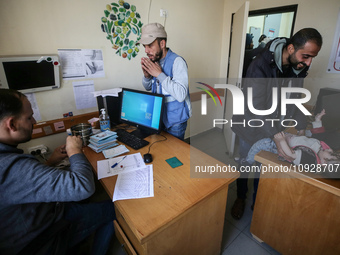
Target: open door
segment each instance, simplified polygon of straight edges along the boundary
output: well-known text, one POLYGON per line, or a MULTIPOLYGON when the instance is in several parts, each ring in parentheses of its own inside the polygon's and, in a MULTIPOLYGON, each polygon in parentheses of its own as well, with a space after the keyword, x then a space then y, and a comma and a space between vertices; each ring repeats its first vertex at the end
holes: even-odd
MULTIPOLYGON (((230 50, 229 65, 229 69, 227 83, 234 85, 238 87, 241 87, 243 65, 244 59, 245 47, 245 43, 247 24, 249 8, 249 3, 247 0, 243 5, 234 15, 232 26, 232 34, 230 50)), ((235 147, 235 143, 236 135, 231 129, 229 124, 225 124, 223 130, 226 141, 229 156, 233 156, 235 147)), ((229 121, 231 120, 233 111, 232 110, 233 100, 230 91, 227 91, 226 101, 225 106, 225 119, 229 121)))

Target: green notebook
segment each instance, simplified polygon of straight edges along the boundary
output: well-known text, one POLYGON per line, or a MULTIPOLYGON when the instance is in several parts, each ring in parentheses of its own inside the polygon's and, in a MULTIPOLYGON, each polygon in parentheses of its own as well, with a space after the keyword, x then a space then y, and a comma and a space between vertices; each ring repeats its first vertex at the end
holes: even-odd
POLYGON ((183 163, 178 160, 177 157, 172 157, 174 158, 170 158, 165 161, 173 168, 183 165, 183 163))

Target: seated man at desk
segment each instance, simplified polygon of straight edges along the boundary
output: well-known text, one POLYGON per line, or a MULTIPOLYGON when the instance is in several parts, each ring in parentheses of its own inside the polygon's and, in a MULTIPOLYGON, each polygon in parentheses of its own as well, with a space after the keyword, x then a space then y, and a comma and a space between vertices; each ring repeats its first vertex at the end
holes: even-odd
POLYGON ((88 204, 72 202, 84 200, 94 193, 95 187, 91 166, 82 152, 82 141, 79 137, 71 136, 67 137, 66 145, 58 147, 53 153, 48 161, 44 164, 40 162, 32 155, 23 154, 23 150, 17 148, 18 144, 30 141, 35 121, 30 103, 24 94, 14 90, 6 89, 0 89, 0 158, 1 162, 0 171, 0 254, 65 254, 71 248, 96 231, 93 246, 93 254, 106 254, 112 236, 114 232, 113 223, 115 216, 114 207, 112 201, 88 204), (70 163, 70 169, 65 170, 53 166, 68 156, 70 163))
POLYGON ((188 70, 187 65, 184 59, 166 47, 167 34, 163 26, 157 23, 146 24, 142 29, 142 34, 141 39, 137 42, 144 45, 148 58, 142 58, 141 64, 144 75, 142 82, 146 90, 165 95, 165 113, 163 116, 163 123, 165 127, 165 131, 180 139, 184 139, 185 132, 187 125, 187 121, 191 116, 191 105, 189 93, 188 76, 188 70))

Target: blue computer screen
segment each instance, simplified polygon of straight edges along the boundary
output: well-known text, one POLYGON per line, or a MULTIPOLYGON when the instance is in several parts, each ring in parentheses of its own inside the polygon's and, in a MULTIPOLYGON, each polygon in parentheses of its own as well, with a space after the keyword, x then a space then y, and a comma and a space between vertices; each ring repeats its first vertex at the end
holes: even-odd
POLYGON ((121 113, 121 118, 122 120, 131 122, 151 128, 158 130, 161 122, 160 118, 161 118, 162 105, 163 101, 163 97, 154 95, 149 93, 139 92, 137 91, 123 90, 122 104, 121 113))

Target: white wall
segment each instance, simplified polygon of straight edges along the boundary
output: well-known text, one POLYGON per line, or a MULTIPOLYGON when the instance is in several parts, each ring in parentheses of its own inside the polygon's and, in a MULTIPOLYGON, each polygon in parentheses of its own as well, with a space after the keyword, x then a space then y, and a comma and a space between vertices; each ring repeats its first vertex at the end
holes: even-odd
MULTIPOLYGON (((105 77, 93 79, 96 91, 116 87, 127 87, 143 90, 141 83, 142 73, 140 66, 140 60, 145 54, 142 45, 138 56, 130 61, 117 56, 111 47, 111 43, 106 38, 100 27, 106 4, 119 1, 89 0, 61 0, 57 1, 35 0, 17 0, 15 1, 0 1, 0 55, 41 54, 57 54, 59 49, 102 49, 104 57, 105 77)), ((219 77, 219 67, 223 21, 222 23, 224 0, 215 0, 210 2, 203 0, 193 0, 185 1, 175 0, 171 1, 159 0, 130 0, 126 2, 136 6, 138 11, 141 15, 141 21, 145 24, 152 22, 158 22, 165 25, 168 35, 168 46, 186 59, 189 67, 189 79, 213 77, 219 77), (168 10, 168 19, 161 18, 159 12, 161 8, 168 10), (150 1, 151 7, 149 12, 150 1)), ((45 92, 36 93, 37 102, 43 121, 61 118, 64 113, 72 111, 75 115, 98 110, 94 107, 82 110, 76 110, 72 85, 72 81, 62 81, 61 89, 45 92)), ((62 143, 63 139, 59 139, 60 135, 54 135, 47 138, 34 139, 25 146, 29 147, 33 145, 44 143, 53 148, 62 143)), ((195 84, 190 84, 191 92, 198 91, 195 84)), ((196 102, 194 111, 199 107, 196 102)), ((204 130, 204 122, 200 127, 204 130)), ((186 136, 189 136, 189 127, 186 136)))

